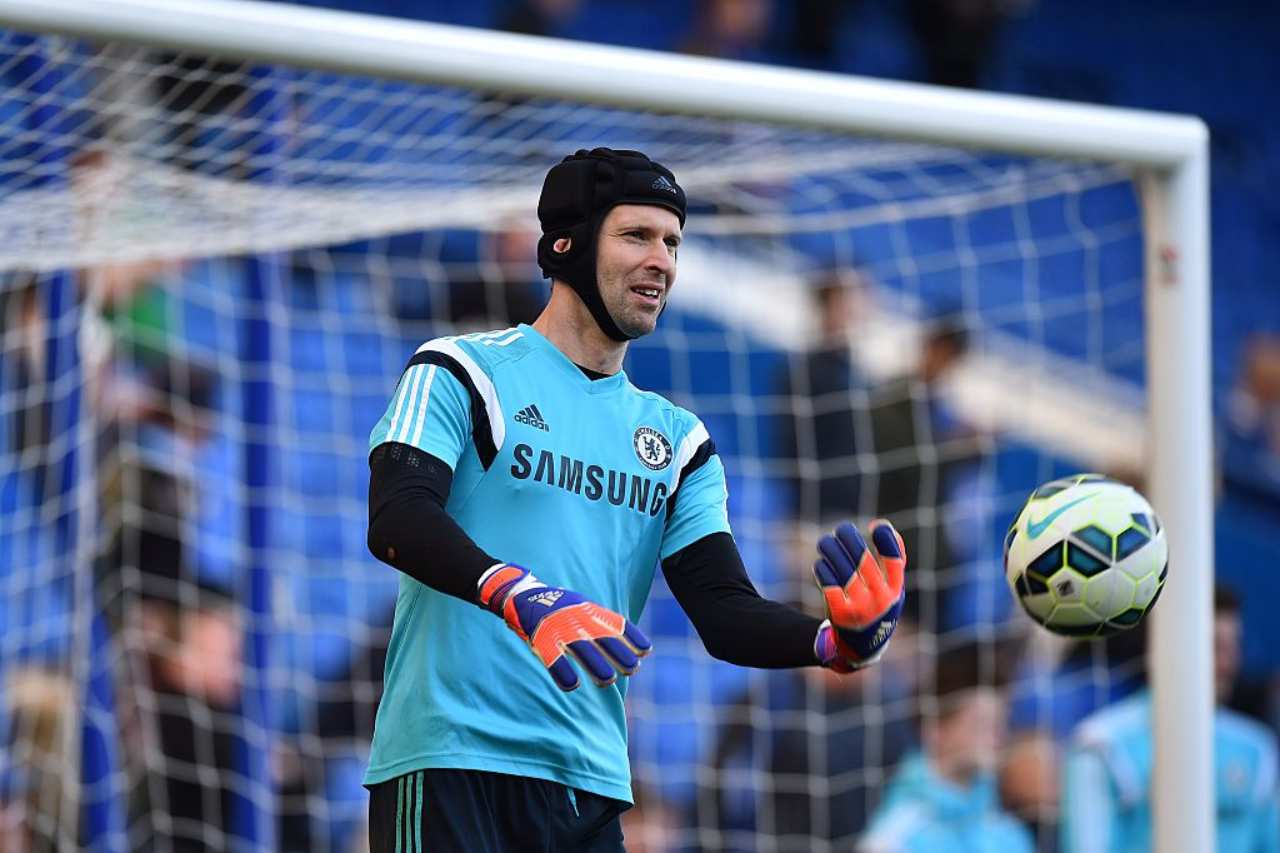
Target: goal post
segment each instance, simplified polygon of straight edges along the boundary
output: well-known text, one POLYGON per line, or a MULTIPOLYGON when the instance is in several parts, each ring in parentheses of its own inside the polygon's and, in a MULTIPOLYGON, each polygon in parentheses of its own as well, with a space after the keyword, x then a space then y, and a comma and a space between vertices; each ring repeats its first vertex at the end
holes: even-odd
MULTIPOLYGON (((0 0, 0 25, 8 29, 280 65, 317 71, 615 107, 699 119, 703 117, 847 133, 888 140, 1110 164, 1131 174, 1141 191, 1145 261, 1147 491, 1167 530, 1172 574, 1153 615, 1152 682, 1156 708, 1155 845, 1158 850, 1200 853, 1214 850, 1212 643, 1213 558, 1210 375, 1208 133, 1197 118, 950 89, 592 45, 268 3, 225 0, 176 4, 168 0, 0 0)), ((75 264, 64 255, 44 255, 37 239, 22 257, 5 247, 8 268, 53 270, 75 264)), ((324 243, 372 237, 355 230, 330 233, 324 243)), ((250 239, 241 251, 264 251, 271 245, 250 239)), ((252 654, 263 654, 260 636, 252 636, 252 654)), ((270 426, 248 411, 246 424, 270 426)), ((305 248, 306 237, 277 248, 305 248)), ((266 598, 258 576, 254 596, 266 598)), ((251 353, 253 359, 269 359, 270 351, 251 353)))

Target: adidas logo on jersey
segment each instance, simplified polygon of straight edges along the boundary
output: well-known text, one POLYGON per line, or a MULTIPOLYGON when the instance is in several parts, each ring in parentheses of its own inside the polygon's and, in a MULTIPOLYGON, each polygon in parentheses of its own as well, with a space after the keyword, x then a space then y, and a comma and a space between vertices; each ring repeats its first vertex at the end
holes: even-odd
POLYGON ((564 594, 564 590, 554 589, 537 593, 529 597, 530 602, 549 607, 553 606, 559 599, 564 594))
POLYGON ((676 188, 665 176, 659 175, 652 183, 650 189, 667 192, 673 195, 677 194, 676 188))
POLYGON ((536 405, 531 404, 522 409, 515 415, 514 419, 517 423, 521 423, 544 431, 549 432, 549 426, 543 419, 536 405))

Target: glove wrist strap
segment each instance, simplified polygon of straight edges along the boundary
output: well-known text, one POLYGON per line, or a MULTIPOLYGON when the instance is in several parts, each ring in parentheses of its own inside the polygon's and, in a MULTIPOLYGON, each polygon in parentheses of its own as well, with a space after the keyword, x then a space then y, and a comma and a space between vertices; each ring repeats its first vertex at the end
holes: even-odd
POLYGON ((526 569, 512 564, 497 563, 483 573, 478 582, 478 603, 496 615, 502 616, 505 603, 515 593, 546 586, 526 569))

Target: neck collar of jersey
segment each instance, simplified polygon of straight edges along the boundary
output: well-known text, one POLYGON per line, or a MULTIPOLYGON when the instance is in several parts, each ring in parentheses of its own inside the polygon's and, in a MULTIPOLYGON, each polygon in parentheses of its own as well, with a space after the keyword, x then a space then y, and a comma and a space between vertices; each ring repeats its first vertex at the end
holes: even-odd
POLYGON ((624 387, 629 383, 624 370, 620 370, 615 374, 599 379, 593 380, 587 377, 572 360, 532 326, 521 323, 518 328, 533 344, 546 353, 551 361, 556 364, 558 369, 589 393, 596 394, 610 392, 624 387))

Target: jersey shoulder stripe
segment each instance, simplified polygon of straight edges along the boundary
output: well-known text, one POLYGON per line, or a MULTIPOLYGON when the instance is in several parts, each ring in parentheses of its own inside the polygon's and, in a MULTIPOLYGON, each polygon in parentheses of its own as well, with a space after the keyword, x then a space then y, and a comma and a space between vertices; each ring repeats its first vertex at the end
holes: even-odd
POLYGON ((533 351, 533 347, 523 331, 515 327, 506 329, 441 338, 436 340, 452 342, 462 349, 492 377, 499 366, 505 363, 518 360, 533 351))
POLYGON ((442 338, 424 343, 409 361, 407 371, 444 368, 461 384, 469 396, 473 439, 482 465, 487 471, 505 441, 505 420, 495 384, 487 371, 454 339, 442 338))
POLYGON ((717 453, 714 442, 710 437, 704 425, 698 420, 693 430, 681 440, 676 452, 674 462, 677 473, 666 507, 668 520, 673 515, 680 492, 680 485, 707 462, 717 453))

